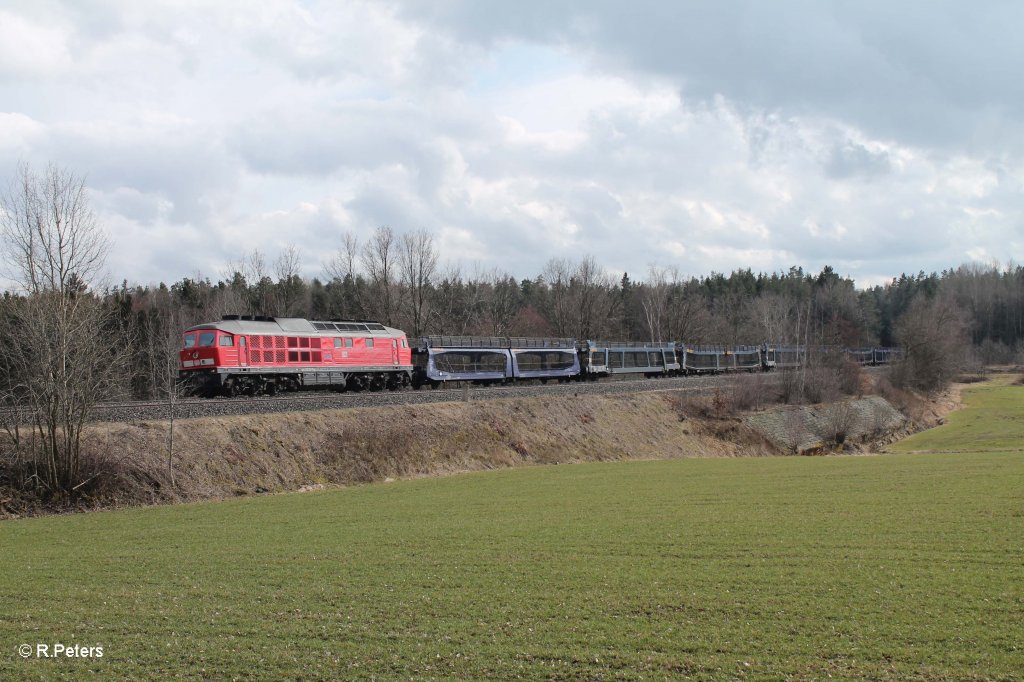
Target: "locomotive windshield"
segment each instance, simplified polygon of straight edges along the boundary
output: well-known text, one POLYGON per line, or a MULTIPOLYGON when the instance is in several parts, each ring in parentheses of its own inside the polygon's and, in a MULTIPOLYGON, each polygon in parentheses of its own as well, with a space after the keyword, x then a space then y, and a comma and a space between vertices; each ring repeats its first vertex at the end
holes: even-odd
POLYGON ((191 348, 195 347, 196 338, 194 334, 186 334, 184 337, 184 348, 191 348))
POLYGON ((212 331, 208 332, 204 332, 199 335, 199 347, 209 347, 214 345, 215 332, 212 331))

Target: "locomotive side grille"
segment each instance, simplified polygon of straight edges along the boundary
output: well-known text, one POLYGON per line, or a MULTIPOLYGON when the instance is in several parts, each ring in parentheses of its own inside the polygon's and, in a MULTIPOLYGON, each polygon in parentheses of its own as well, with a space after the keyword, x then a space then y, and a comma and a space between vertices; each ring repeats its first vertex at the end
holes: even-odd
POLYGON ((254 349, 258 349, 262 347, 262 338, 264 337, 258 336, 250 336, 249 339, 250 343, 250 347, 254 349))
POLYGON ((323 362, 322 361, 322 353, 319 351, 313 351, 312 354, 312 362, 317 363, 323 362))
MULTIPOLYGON (((274 351, 270 350, 264 350, 263 353, 263 362, 268 363, 274 362, 274 351)), ((283 358, 283 350, 281 354, 283 358)))
POLYGON ((275 362, 281 364, 285 363, 286 351, 282 349, 283 350, 277 350, 273 353, 275 353, 275 362))
POLYGON ((273 347, 277 349, 281 349, 285 348, 285 337, 280 336, 276 336, 274 339, 273 347))

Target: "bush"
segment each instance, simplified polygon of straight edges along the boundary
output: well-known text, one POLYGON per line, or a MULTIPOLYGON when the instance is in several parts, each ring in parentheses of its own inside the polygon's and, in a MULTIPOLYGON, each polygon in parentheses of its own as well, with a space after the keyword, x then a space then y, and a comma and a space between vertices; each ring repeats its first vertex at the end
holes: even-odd
POLYGON ((824 416, 824 433, 821 434, 823 438, 837 445, 843 445, 857 421, 857 415, 855 410, 849 402, 844 401, 831 404, 826 410, 824 416))
POLYGON ((975 349, 978 361, 981 365, 1009 365, 1021 362, 1024 351, 1020 346, 1014 347, 999 341, 995 341, 991 339, 985 339, 975 349))
POLYGON ((932 392, 944 389, 968 362, 969 351, 964 316, 960 310, 951 300, 941 297, 929 298, 920 294, 911 302, 906 312, 898 321, 896 327, 896 339, 904 351, 904 358, 890 367, 889 379, 894 386, 902 388, 912 388, 932 392))
POLYGON ((767 405, 779 402, 780 392, 776 383, 764 374, 756 374, 741 379, 730 385, 728 392, 728 396, 732 412, 741 411, 758 410, 762 409, 767 405))

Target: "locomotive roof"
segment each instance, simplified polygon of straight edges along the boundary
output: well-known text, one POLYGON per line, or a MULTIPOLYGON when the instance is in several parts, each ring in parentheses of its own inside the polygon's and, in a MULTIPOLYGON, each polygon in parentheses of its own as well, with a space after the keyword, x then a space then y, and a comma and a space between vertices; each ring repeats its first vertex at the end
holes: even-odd
POLYGON ((301 318, 277 318, 243 319, 237 316, 227 316, 223 320, 191 327, 187 331, 214 329, 235 334, 284 335, 291 334, 334 335, 343 334, 382 336, 404 335, 403 331, 368 321, 311 321, 301 318))

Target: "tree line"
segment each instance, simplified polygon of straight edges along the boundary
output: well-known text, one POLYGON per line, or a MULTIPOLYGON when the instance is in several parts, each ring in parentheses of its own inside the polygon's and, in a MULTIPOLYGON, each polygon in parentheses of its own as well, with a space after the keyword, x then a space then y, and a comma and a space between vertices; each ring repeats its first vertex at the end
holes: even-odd
POLYGON ((423 230, 400 234, 386 226, 377 228, 363 244, 349 233, 321 277, 303 278, 298 250, 289 246, 277 258, 272 272, 263 265, 268 258, 257 250, 244 254, 218 278, 184 278, 167 286, 123 286, 103 293, 102 298, 120 310, 122 326, 132 329, 136 352, 135 395, 159 394, 162 389, 161 359, 179 346, 181 331, 189 325, 217 320, 224 314, 300 317, 312 319, 369 319, 403 329, 413 338, 429 334, 570 337, 581 340, 674 341, 700 345, 791 344, 856 346, 901 346, 901 321, 908 313, 938 306, 948 311, 938 332, 954 338, 965 333, 983 362, 1007 362, 1019 355, 1024 341, 1024 268, 969 265, 932 274, 900 275, 889 283, 862 290, 827 266, 815 274, 794 266, 785 272, 755 273, 748 269, 686 277, 674 268, 650 268, 641 280, 614 276, 591 256, 550 259, 534 277, 519 279, 497 268, 467 270, 460 263, 441 268, 433 235, 423 230))
MULTIPOLYGON (((300 251, 291 245, 272 255, 256 250, 241 254, 216 277, 185 277, 169 284, 105 286, 101 277, 110 245, 88 204, 84 179, 52 165, 38 175, 24 165, 2 203, 4 273, 17 285, 0 298, 0 404, 27 412, 29 432, 9 431, 17 442, 29 436, 46 485, 66 490, 82 477, 73 458, 62 467, 60 453, 75 446, 89 409, 98 400, 117 397, 160 398, 172 395, 183 329, 222 318, 223 314, 373 320, 405 330, 413 338, 427 334, 570 337, 581 340, 674 341, 695 344, 803 344, 811 346, 906 346, 909 366, 937 367, 935 354, 958 366, 967 352, 960 341, 969 339, 982 361, 1003 362, 1019 357, 1024 339, 1024 268, 970 265, 931 274, 901 275, 889 283, 861 290, 827 265, 817 274, 795 266, 784 272, 754 273, 750 268, 698 276, 684 275, 678 268, 652 267, 640 277, 614 275, 591 256, 551 259, 532 277, 518 278, 503 269, 442 262, 434 235, 426 230, 399 231, 383 225, 364 238, 344 233, 322 274, 304 278, 300 251)), ((937 388, 952 371, 947 368, 930 378, 910 377, 921 388, 937 388)))

